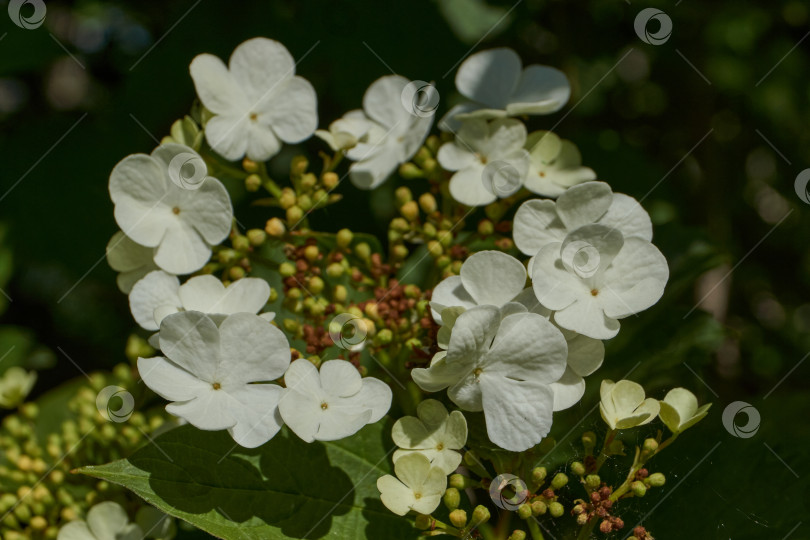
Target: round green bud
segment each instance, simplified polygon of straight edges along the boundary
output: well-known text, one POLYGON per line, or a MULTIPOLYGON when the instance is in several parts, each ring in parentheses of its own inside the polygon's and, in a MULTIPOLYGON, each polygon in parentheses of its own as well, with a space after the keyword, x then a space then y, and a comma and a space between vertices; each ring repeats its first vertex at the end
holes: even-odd
POLYGON ((382 345, 386 345, 390 344, 393 340, 393 333, 389 328, 384 328, 378 332, 374 339, 375 343, 382 345))
POLYGON ((526 537, 526 532, 521 530, 514 530, 507 539, 508 540, 526 540, 527 536, 526 537))
POLYGON ((568 483, 568 476, 563 473, 557 473, 554 477, 551 482, 551 487, 556 490, 561 488, 568 483))
MULTIPOLYGON (((313 204, 311 197, 308 195, 302 195, 298 197, 297 205, 301 210, 306 211, 310 210, 312 208, 313 204)), ((298 218, 299 220, 302 218, 298 218)))
POLYGON ((320 294, 323 290, 325 285, 323 280, 317 276, 313 276, 309 281, 309 291, 316 295, 320 294))
POLYGON ((402 186, 395 190, 395 195, 396 203, 401 206, 413 200, 413 196, 411 191, 408 187, 402 186))
POLYGON ((287 223, 293 226, 299 223, 303 219, 304 215, 303 209, 299 206, 292 206, 286 210, 286 217, 287 223))
POLYGON ((592 451, 596 444, 596 434, 592 431, 588 431, 582 434, 581 440, 586 452, 592 451))
POLYGON ((259 169, 259 164, 256 162, 246 157, 242 160, 242 167, 246 172, 251 173, 256 173, 259 169))
POLYGON ((537 485, 542 484, 547 476, 547 471, 545 467, 537 467, 532 470, 532 482, 537 485))
POLYGON ((354 249, 355 253, 360 259, 365 261, 369 259, 371 255, 371 249, 368 243, 363 242, 356 245, 354 249))
POLYGON ((338 246, 344 249, 348 247, 351 243, 353 239, 353 233, 349 229, 346 228, 339 230, 336 236, 336 241, 338 246))
POLYGON ((630 484, 630 489, 633 494, 637 497, 642 497, 646 494, 647 488, 643 482, 639 481, 635 481, 630 484))
POLYGON ((265 241, 267 237, 267 233, 261 229, 249 229, 246 234, 248 240, 251 245, 257 247, 262 245, 265 241))
POLYGON ((547 512, 547 506, 545 502, 541 500, 534 500, 531 504, 532 515, 536 517, 536 516, 543 515, 547 512))
POLYGON ((461 509, 454 509, 449 514, 449 519, 452 525, 460 529, 465 527, 467 523, 467 515, 465 510, 461 509))
POLYGON ((251 192, 255 192, 259 190, 262 185, 262 181, 260 176, 256 174, 251 174, 246 177, 244 182, 246 191, 251 192))
POLYGON ((267 221, 264 229, 267 234, 273 237, 281 237, 286 232, 286 227, 281 219, 277 217, 273 217, 267 221))
POLYGON ((426 530, 431 528, 434 520, 428 515, 421 514, 417 514, 415 521, 415 527, 420 530, 426 530))
POLYGON ((342 264, 336 262, 328 265, 326 269, 327 275, 332 278, 337 278, 343 275, 344 271, 344 268, 342 264))
POLYGON ((279 268, 279 272, 282 277, 290 277, 296 274, 296 269, 295 265, 289 262, 285 262, 280 264, 279 268))
POLYGON ((586 470, 584 464, 578 461, 576 461, 571 464, 570 468, 572 473, 578 476, 582 476, 585 474, 586 470))
POLYGON ((564 509, 563 505, 556 501, 548 504, 549 513, 553 517, 561 517, 564 513, 564 509))
POLYGON ((624 445, 621 440, 615 439, 610 443, 609 448, 609 452, 612 454, 621 454, 624 449, 624 445))
POLYGON ((31 518, 29 525, 32 529, 36 531, 41 531, 46 529, 48 525, 46 519, 43 517, 38 515, 31 518))
POLYGON ((305 190, 311 190, 317 184, 318 180, 315 174, 311 173, 307 173, 302 176, 300 186, 305 190))
POLYGON ((299 176, 303 175, 306 171, 308 167, 309 163, 307 158, 303 155, 299 155, 292 158, 290 168, 291 175, 295 176, 299 176))
POLYGON ((486 522, 490 519, 491 516, 489 511, 486 507, 482 505, 477 505, 472 514, 472 525, 477 526, 486 522))
POLYGON ((522 503, 518 508, 518 515, 520 519, 529 519, 532 515, 532 509, 531 505, 527 503, 522 503))
POLYGON ((648 438, 644 440, 642 449, 644 453, 650 454, 654 453, 658 448, 659 444, 654 438, 648 438))
POLYGON ((239 266, 234 266, 229 269, 228 274, 230 279, 235 281, 244 277, 246 273, 245 269, 239 266))
POLYGON ((443 497, 443 501, 448 510, 453 510, 457 509, 460 503, 460 493, 457 488, 449 487, 445 492, 443 497))
POLYGON ((491 220, 485 219, 479 222, 477 229, 478 234, 482 236, 491 236, 494 232, 494 226, 491 220))
POLYGON ((427 248, 429 252, 434 258, 438 258, 443 254, 443 250, 442 246, 440 242, 435 240, 432 240, 427 244, 427 248))
POLYGON ((660 487, 664 485, 666 481, 665 475, 661 473, 653 473, 646 479, 650 486, 656 487, 660 487))
POLYGON ((415 221, 419 216, 419 207, 415 201, 410 201, 404 204, 403 204, 400 210, 401 215, 408 221, 415 221))
POLYGON ((392 255, 394 259, 399 260, 403 260, 408 257, 409 251, 405 245, 399 244, 392 247, 392 255))
POLYGON ((337 285, 334 289, 333 293, 333 297, 336 302, 340 303, 344 303, 347 298, 348 292, 345 286, 341 285, 337 285))
POLYGON ((20 410, 24 417, 30 420, 34 420, 37 418, 39 410, 37 404, 32 402, 21 405, 20 410))
POLYGON ((586 485, 589 489, 594 490, 600 487, 601 483, 601 479, 599 475, 594 474, 586 475, 585 482, 586 485))
POLYGON ((304 255, 306 259, 310 262, 314 262, 319 259, 320 253, 319 249, 317 245, 308 245, 304 250, 304 255))
POLYGON ((322 183, 325 188, 330 191, 336 187, 339 181, 339 176, 335 172, 331 172, 324 173, 322 179, 322 183))
POLYGON ((407 162, 400 165, 399 170, 399 175, 406 179, 411 179, 420 178, 424 176, 424 174, 421 169, 414 164, 415 163, 407 162))
POLYGON ((402 233, 408 232, 410 229, 410 224, 404 218, 398 217, 391 220, 390 225, 390 229, 397 232, 402 233))
POLYGON ((430 223, 425 223, 422 227, 422 232, 424 237, 428 239, 436 238, 435 237, 437 233, 436 227, 430 223))
POLYGON ((437 210, 437 202, 434 196, 430 193, 423 193, 419 198, 418 203, 421 208, 425 213, 429 214, 437 210))

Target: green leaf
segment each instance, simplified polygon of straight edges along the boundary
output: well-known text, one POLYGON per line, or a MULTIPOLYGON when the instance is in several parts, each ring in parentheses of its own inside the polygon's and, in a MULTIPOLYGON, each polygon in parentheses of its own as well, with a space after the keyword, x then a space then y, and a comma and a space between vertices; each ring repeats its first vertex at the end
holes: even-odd
POLYGON ((184 426, 164 434, 126 459, 99 466, 83 467, 79 472, 124 486, 161 510, 186 521, 220 538, 241 540, 295 538, 356 538, 414 539, 418 533, 407 520, 393 514, 381 504, 376 486, 377 477, 390 473, 390 453, 394 446, 389 437, 390 423, 380 422, 365 428, 350 438, 328 443, 305 443, 285 428, 271 441, 258 449, 247 449, 237 446, 226 432, 207 432, 184 426))
POLYGON ((456 36, 464 43, 471 44, 484 39, 494 37, 506 29, 512 21, 511 15, 504 6, 493 6, 482 0, 438 0, 439 10, 456 36))

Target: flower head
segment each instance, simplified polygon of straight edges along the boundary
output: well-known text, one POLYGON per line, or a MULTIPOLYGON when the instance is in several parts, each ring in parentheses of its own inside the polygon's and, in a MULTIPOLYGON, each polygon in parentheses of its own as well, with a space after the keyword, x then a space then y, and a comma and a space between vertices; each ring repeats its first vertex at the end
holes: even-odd
POLYGON ((615 383, 610 380, 603 380, 600 389, 601 400, 600 405, 601 416, 611 429, 626 429, 646 424, 655 419, 659 412, 659 402, 652 398, 645 398, 645 393, 642 386, 629 380, 621 380, 615 383))
POLYGON ((679 434, 703 419, 708 413, 711 403, 698 407, 698 401, 694 394, 685 388, 674 388, 667 393, 664 399, 660 403, 660 407, 659 416, 672 433, 679 434))
POLYGON ((421 453, 414 453, 403 456, 395 462, 394 467, 396 476, 386 475, 377 479, 377 487, 380 492, 383 504, 390 510, 398 515, 403 516, 411 510, 421 514, 429 515, 438 507, 447 486, 447 475, 440 467, 432 466, 429 459, 421 453))
POLYGON ((521 121, 505 118, 490 122, 480 119, 464 121, 453 142, 445 143, 439 150, 437 158, 442 167, 450 171, 456 171, 450 180, 449 189, 454 199, 468 206, 482 206, 513 194, 521 188, 529 170, 529 154, 523 147, 527 137, 526 129, 521 121))
POLYGON ((543 247, 535 256, 532 268, 533 289, 540 303, 554 312, 554 320, 561 327, 597 339, 610 339, 618 333, 621 319, 644 310, 655 304, 662 296, 669 274, 666 259, 654 245, 639 237, 624 237, 620 231, 600 224, 584 225, 569 233, 562 242, 552 242, 543 247))
POLYGON ((315 135, 323 140, 335 151, 347 150, 352 148, 361 142, 368 142, 369 135, 379 130, 379 126, 369 119, 362 110, 352 110, 347 113, 341 118, 332 122, 329 126, 329 130, 316 130, 315 135))
POLYGON ((245 156, 254 161, 265 161, 278 153, 282 142, 297 143, 309 138, 317 127, 316 93, 310 83, 295 73, 295 62, 287 49, 279 42, 265 38, 253 38, 239 45, 233 52, 227 66, 217 57, 210 54, 200 54, 191 62, 190 71, 200 102, 215 115, 205 124, 205 137, 213 149, 228 160, 235 160, 245 156))
MULTIPOLYGON (((220 322, 225 316, 242 312, 256 314, 265 306, 270 295, 270 285, 262 278, 244 278, 230 283, 227 287, 217 278, 211 275, 203 275, 192 277, 181 286, 177 277, 161 271, 154 271, 135 284, 129 295, 130 308, 134 318, 143 329, 150 330, 158 330, 161 322, 165 317, 179 311, 196 311, 208 314, 216 322, 220 322)), ((262 314, 264 319, 272 320, 272 314, 262 314)))
POLYGON ((491 119, 508 116, 550 114, 562 108, 570 98, 570 87, 565 74, 555 68, 539 65, 530 65, 524 69, 520 58, 514 50, 507 48, 497 48, 479 52, 469 56, 460 66, 455 79, 456 86, 460 93, 471 101, 457 105, 447 112, 439 124, 441 129, 457 130, 459 121, 475 118, 491 119))
POLYGON ((116 280, 120 291, 128 295, 133 286, 148 273, 159 268, 153 261, 155 249, 139 245, 128 237, 123 232, 117 231, 108 243, 106 249, 107 261, 111 268, 119 273, 116 280))
POLYGON ((281 377, 290 363, 290 348, 286 338, 281 331, 259 316, 248 313, 238 313, 226 317, 219 326, 206 314, 195 311, 185 311, 168 316, 161 322, 159 338, 160 348, 167 357, 138 358, 138 370, 146 385, 162 397, 172 402, 165 407, 168 412, 184 419, 199 429, 213 431, 227 429, 237 443, 248 448, 257 447, 271 439, 281 427, 282 421, 277 408, 282 389, 277 385, 252 383, 272 381, 281 377))
POLYGON ((543 317, 535 313, 517 313, 503 317, 500 308, 488 305, 474 307, 461 314, 455 322, 446 355, 435 358, 430 367, 414 369, 411 376, 424 391, 433 392, 448 388, 448 396, 465 411, 483 411, 490 440, 503 448, 513 451, 523 451, 539 443, 551 427, 554 393, 550 386, 562 376, 566 366, 567 346, 561 332, 543 317))
POLYGON ((592 169, 582 166, 581 155, 576 146, 570 141, 561 139, 555 134, 549 131, 540 131, 530 135, 527 144, 530 155, 530 165, 528 174, 524 184, 527 189, 539 195, 550 197, 557 197, 563 194, 570 187, 588 181, 595 180, 596 174, 592 169))
POLYGON ((363 98, 363 111, 371 123, 365 141, 360 141, 352 148, 346 152, 346 156, 355 162, 350 168, 350 180, 358 187, 365 189, 372 189, 384 182, 399 165, 409 160, 419 149, 426 138, 433 121, 433 113, 428 114, 421 111, 417 114, 403 104, 403 95, 407 93, 411 81, 399 75, 388 75, 380 78, 370 85, 363 98))
POLYGON ((299 359, 292 362, 284 376, 285 387, 279 406, 283 420, 300 438, 308 442, 338 440, 354 434, 367 424, 378 422, 387 412, 391 405, 392 393, 388 385, 373 377, 362 378, 356 367, 349 362, 342 360, 332 360, 324 362, 319 370, 307 359, 299 359))
POLYGON ((393 463, 414 452, 423 454, 429 459, 432 465, 439 468, 446 474, 452 473, 460 464, 462 456, 458 451, 467 443, 467 423, 461 411, 448 412, 442 403, 436 400, 429 399, 420 403, 417 408, 417 417, 407 416, 399 419, 392 428, 392 439, 399 448, 393 455, 393 463))
POLYGON ((86 521, 79 520, 73 521, 64 526, 58 533, 57 540, 141 540, 144 533, 138 525, 131 523, 125 511, 118 503, 107 501, 95 505, 88 511, 86 521))
POLYGON ((216 179, 207 175, 204 160, 190 148, 174 144, 166 144, 155 149, 151 155, 137 154, 128 156, 116 165, 110 176, 109 189, 115 208, 114 213, 116 221, 128 238, 142 246, 155 248, 154 263, 167 272, 174 274, 186 274, 199 270, 210 258, 211 246, 222 242, 230 231, 233 212, 229 196, 223 185, 216 179), (170 175, 178 175, 185 165, 195 168, 195 189, 186 189, 180 186, 180 179, 170 175))

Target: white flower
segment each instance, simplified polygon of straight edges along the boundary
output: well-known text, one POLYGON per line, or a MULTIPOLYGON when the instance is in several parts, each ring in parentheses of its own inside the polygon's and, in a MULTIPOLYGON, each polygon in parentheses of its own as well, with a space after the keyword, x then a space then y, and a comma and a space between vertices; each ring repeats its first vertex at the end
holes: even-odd
POLYGON ((513 451, 523 451, 539 443, 551 428, 554 393, 550 385, 561 378, 566 368, 567 347, 564 337, 549 321, 536 313, 516 313, 502 318, 501 310, 494 306, 479 306, 470 309, 459 316, 454 325, 446 356, 437 355, 429 368, 419 368, 412 371, 413 380, 425 391, 434 392, 449 387, 448 395, 462 410, 483 411, 490 440, 502 448, 513 451))
POLYGON ((512 195, 522 187, 529 169, 529 153, 523 148, 527 135, 526 128, 520 121, 512 119, 502 119, 491 122, 477 119, 464 122, 458 132, 454 141, 443 145, 439 150, 437 157, 439 163, 445 170, 456 171, 450 180, 449 189, 454 199, 468 206, 479 206, 491 203, 498 199, 512 195))
POLYGON ((332 360, 324 362, 319 370, 307 359, 298 359, 291 364, 284 376, 285 387, 279 406, 282 418, 289 428, 306 442, 338 440, 354 434, 364 426, 379 421, 387 412, 391 405, 392 393, 390 387, 378 379, 370 377, 362 378, 356 367, 344 360, 332 360))
POLYGON ((239 45, 232 53, 227 67, 219 58, 210 54, 200 54, 191 62, 190 71, 198 95, 203 105, 215 115, 205 125, 206 140, 217 153, 232 161, 246 156, 253 161, 265 161, 278 153, 282 142, 297 143, 311 137, 317 126, 316 92, 308 81, 295 74, 295 62, 287 49, 279 42, 265 38, 253 38, 239 45))
POLYGON ((122 232, 118 231, 113 235, 106 248, 107 261, 111 268, 119 273, 116 281, 120 291, 127 294, 132 290, 133 285, 151 271, 159 269, 153 260, 155 249, 142 246, 133 241, 122 232))
MULTIPOLYGON (((624 194, 613 193, 609 185, 603 182, 587 182, 569 188, 555 201, 544 199, 535 199, 527 201, 521 205, 515 215, 513 227, 513 235, 516 247, 525 254, 532 257, 542 248, 550 242, 562 242, 568 233, 584 225, 597 223, 619 230, 626 237, 636 236, 649 242, 652 238, 652 225, 648 214, 636 200, 624 194)), ((531 272, 532 262, 529 266, 531 272)))
POLYGON ((380 127, 369 119, 363 111, 358 109, 350 111, 341 118, 331 123, 328 130, 316 130, 315 135, 325 141, 333 151, 347 150, 354 147, 360 142, 367 142, 369 134, 375 130, 379 131, 380 127))
POLYGON ((673 434, 678 434, 694 425, 705 417, 708 413, 711 403, 698 407, 698 401, 694 394, 685 388, 674 388, 667 393, 664 400, 660 401, 660 408, 659 415, 661 419, 673 434))
POLYGON ((386 507, 397 515, 403 516, 412 510, 420 514, 430 515, 438 507, 447 486, 447 475, 438 467, 432 466, 428 458, 418 452, 404 456, 394 463, 396 477, 388 475, 378 478, 377 487, 381 495, 381 500, 386 507))
POLYGON ((479 52, 468 57, 461 65, 456 75, 455 82, 458 91, 471 101, 457 105, 447 112, 439 124, 442 130, 456 130, 458 121, 473 118, 494 118, 532 114, 550 114, 562 108, 570 98, 570 87, 565 74, 555 68, 539 65, 531 65, 523 69, 521 58, 510 48, 497 48, 479 52))
MULTIPOLYGON (((177 277, 161 271, 154 271, 135 284, 129 295, 130 309, 135 320, 145 330, 158 330, 161 322, 165 317, 179 311, 197 311, 208 314, 216 322, 220 322, 227 315, 244 312, 256 314, 264 307, 270 296, 270 287, 264 279, 246 277, 233 282, 226 287, 219 279, 211 275, 194 276, 181 285, 177 277)), ((261 315, 268 320, 272 320, 273 313, 261 315)))
POLYGON ((262 318, 248 313, 239 313, 228 316, 218 327, 207 315, 194 311, 186 311, 168 316, 162 321, 159 337, 161 350, 167 357, 138 358, 138 370, 146 385, 162 397, 172 402, 165 407, 168 412, 184 419, 199 429, 211 431, 227 429, 237 443, 248 448, 257 447, 271 439, 281 427, 282 421, 277 408, 282 388, 274 384, 251 384, 276 380, 283 375, 290 362, 290 348, 286 338, 280 330, 262 318))
POLYGON ((17 366, 10 366, 0 377, 0 407, 11 409, 16 407, 25 401, 25 399, 31 391, 37 379, 37 371, 27 371, 21 367, 17 366))
POLYGON ((527 178, 524 185, 527 189, 539 195, 550 197, 558 197, 571 187, 584 182, 595 180, 596 174, 591 168, 583 167, 580 153, 576 146, 570 140, 562 140, 554 133, 547 131, 542 131, 531 134, 527 143, 530 154, 530 166, 527 178))
POLYGON ((370 85, 363 97, 363 109, 366 116, 374 123, 369 128, 366 141, 362 141, 346 152, 346 156, 355 162, 350 168, 350 178, 357 187, 365 189, 372 189, 384 182, 397 167, 415 155, 426 138, 433 121, 433 114, 420 113, 416 114, 403 105, 403 95, 410 82, 407 78, 396 75, 388 75, 380 78, 370 85))
POLYGON ((139 526, 130 522, 125 510, 115 502, 107 501, 95 505, 88 511, 86 521, 79 520, 73 521, 62 527, 57 536, 57 540, 142 540, 143 532, 139 526))
POLYGON ((532 270, 533 289, 540 303, 554 312, 555 322, 561 327, 595 339, 610 339, 618 333, 620 324, 618 320, 647 309, 656 303, 662 295, 669 275, 666 259, 656 247, 639 237, 624 237, 618 230, 597 224, 582 226, 568 234, 562 242, 553 242, 542 248, 535 257, 532 270))
POLYGON ((406 416, 397 420, 392 429, 392 439, 399 448, 393 455, 394 463, 411 453, 420 453, 428 458, 433 466, 441 469, 445 475, 450 474, 460 465, 462 457, 458 451, 465 446, 467 438, 467 423, 461 411, 448 412, 442 403, 436 400, 430 399, 421 402, 417 408, 417 417, 406 416))
POLYGON ((205 167, 201 157, 188 147, 174 144, 158 146, 150 155, 140 154, 130 155, 117 164, 111 174, 109 182, 110 195, 115 206, 114 213, 116 221, 126 235, 136 243, 143 246, 155 248, 154 261, 161 269, 173 274, 186 274, 199 270, 210 258, 212 246, 221 242, 229 235, 233 214, 230 199, 224 186, 214 177, 201 176, 198 189, 184 189, 169 177, 169 168, 173 159, 177 158, 196 167, 205 167))
POLYGON ((637 383, 627 380, 621 380, 615 383, 610 380, 603 380, 600 389, 601 400, 600 405, 600 412, 603 419, 612 430, 629 428, 646 424, 655 419, 659 412, 659 402, 652 398, 645 398, 645 393, 643 387, 637 383))

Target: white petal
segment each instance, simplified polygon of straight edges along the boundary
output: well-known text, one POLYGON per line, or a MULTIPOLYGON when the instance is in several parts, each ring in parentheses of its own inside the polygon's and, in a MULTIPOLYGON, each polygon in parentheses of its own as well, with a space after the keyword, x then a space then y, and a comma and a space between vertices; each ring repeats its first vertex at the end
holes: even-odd
POLYGON ((192 400, 183 402, 174 402, 166 405, 166 411, 187 421, 199 429, 209 431, 217 431, 233 427, 237 421, 233 414, 233 399, 226 392, 209 387, 209 389, 199 394, 192 400))
POLYGON ((211 383, 215 382, 214 377, 219 363, 220 341, 219 331, 213 321, 201 312, 185 311, 166 317, 161 324, 159 337, 161 350, 169 359, 201 380, 211 383))
POLYGON ((359 393, 353 396, 352 400, 371 411, 371 415, 366 423, 374 423, 382 419, 390 409, 392 400, 392 391, 389 386, 380 380, 372 377, 366 377, 362 379, 363 385, 359 393))
POLYGON ((129 519, 125 511, 119 504, 109 501, 105 501, 94 506, 87 512, 87 523, 95 538, 99 540, 115 540, 118 533, 122 531, 129 523, 129 519))
POLYGON ((196 230, 181 220, 175 220, 166 227, 165 234, 155 254, 155 263, 162 269, 173 274, 186 274, 194 272, 202 268, 211 256, 211 249, 196 230))
POLYGON ((608 268, 624 244, 624 237, 618 230, 609 228, 600 224, 589 224, 570 231, 563 242, 561 248, 561 262, 569 272, 580 277, 590 285, 599 281, 600 277, 608 268))
POLYGON ((389 510, 398 515, 403 516, 409 512, 415 500, 413 491, 407 487, 400 481, 391 475, 386 475, 377 479, 377 488, 380 492, 380 498, 382 502, 389 510))
POLYGON ((460 66, 455 79, 456 86, 461 94, 468 98, 495 109, 505 109, 510 96, 517 87, 521 75, 522 63, 519 57, 512 49, 504 48, 497 48, 476 53, 468 57, 460 66))
POLYGON ((296 76, 281 85, 259 117, 260 122, 269 124, 280 139, 288 143, 297 143, 309 138, 315 130, 318 122, 317 109, 317 99, 315 91, 311 84, 306 80, 296 76))
POLYGON ((480 382, 482 387, 484 412, 487 430, 490 440, 497 445, 509 451, 522 452, 536 445, 547 435, 551 428, 554 393, 548 385, 534 381, 517 381, 497 376, 482 375, 480 382))
POLYGON ((466 376, 472 367, 459 362, 448 364, 446 358, 442 358, 432 363, 429 368, 416 368, 411 371, 412 378, 417 385, 427 392, 437 392, 457 383, 460 380, 466 376))
POLYGON ((310 396, 300 392, 298 388, 291 388, 284 389, 278 405, 281 416, 285 424, 300 438, 306 442, 313 442, 320 426, 320 419, 322 412, 320 401, 314 399, 310 396))
POLYGON ((565 227, 557 215, 555 202, 549 200, 533 199, 522 204, 517 211, 514 218, 513 233, 515 244, 525 255, 534 256, 542 248, 551 242, 560 242, 564 239, 566 231, 565 227))
MULTIPOLYGON (((555 322, 563 328, 600 340, 613 338, 618 332, 620 325, 618 321, 606 315, 603 310, 602 304, 587 291, 580 294, 574 303, 554 313, 555 322)), ((604 296, 604 289, 600 291, 599 296, 604 296)))
POLYGON ((86 522, 82 521, 73 521, 63 526, 59 531, 57 538, 57 540, 93 540, 93 536, 86 522))
POLYGON ((144 329, 154 331, 159 329, 159 322, 155 318, 155 310, 164 306, 168 306, 177 309, 183 306, 178 291, 180 284, 177 277, 162 271, 154 271, 148 274, 134 285, 129 295, 130 310, 136 322, 144 329))
POLYGON ((234 384, 239 385, 252 382, 271 381, 281 377, 289 367, 291 354, 289 344, 283 332, 257 315, 248 313, 237 313, 227 317, 219 326, 221 345, 221 358, 216 376, 223 386, 234 384))
POLYGON ((456 142, 449 142, 444 144, 440 147, 437 155, 437 159, 440 165, 445 169, 449 171, 455 171, 463 169, 472 164, 476 158, 474 154, 465 146, 456 142))
POLYGON ((560 379, 566 367, 567 347, 565 339, 560 331, 544 317, 533 313, 520 313, 504 317, 489 351, 480 361, 484 373, 495 373, 511 380, 528 379, 549 384, 560 379))
POLYGON ((605 351, 604 344, 601 340, 594 339, 586 336, 577 334, 571 335, 571 332, 564 332, 568 345, 568 366, 577 374, 583 377, 591 374, 599 368, 603 363, 605 351))
POLYGON ((558 198, 556 205, 557 213, 561 220, 569 230, 573 230, 583 225, 594 223, 605 215, 613 201, 613 195, 609 186, 602 182, 587 182, 570 188, 558 198))
POLYGON ((128 237, 122 231, 116 232, 108 243, 106 249, 106 255, 108 263, 112 269, 118 272, 127 272, 139 269, 150 264, 155 249, 139 245, 128 237))
POLYGON ((267 442, 277 434, 283 424, 278 408, 278 404, 283 390, 280 386, 273 384, 249 384, 233 390, 228 390, 229 394, 240 407, 234 407, 230 412, 238 422, 228 430, 235 442, 246 448, 255 448, 267 442))
POLYGON ((648 241, 652 241, 652 224, 649 215, 639 203, 633 198, 627 195, 619 193, 614 193, 612 203, 606 214, 601 218, 600 223, 620 230, 626 236, 637 236, 648 241))
POLYGON ((231 113, 227 115, 220 115, 209 119, 205 126, 205 137, 210 146, 219 154, 228 160, 234 161, 244 156, 247 150, 248 138, 248 117, 243 114, 231 113))
POLYGON ((332 396, 347 397, 353 396, 359 392, 363 386, 363 379, 355 366, 349 362, 344 360, 332 360, 322 363, 320 370, 320 376, 321 386, 327 394, 332 396))
POLYGON ((486 150, 487 156, 493 159, 502 159, 517 151, 522 149, 526 141, 527 135, 527 131, 525 125, 521 122, 517 120, 509 118, 505 118, 492 121, 489 125, 489 138, 486 150))
POLYGON ((245 155, 250 159, 256 161, 265 161, 276 155, 281 150, 281 143, 273 130, 270 126, 251 121, 247 123, 245 135, 247 139, 247 145, 245 155))
POLYGON ((541 249, 534 258, 532 270, 532 281, 533 289, 538 300, 545 307, 553 311, 561 310, 571 305, 584 293, 590 294, 590 290, 586 284, 575 275, 568 272, 560 259, 560 243, 550 243, 541 249))
POLYGON ((600 291, 599 298, 607 316, 615 318, 622 318, 644 310, 655 304, 662 296, 669 274, 666 259, 655 246, 637 237, 629 237, 621 250, 603 276, 603 285, 600 291))
POLYGON ((200 380, 188 372, 162 356, 152 358, 139 358, 137 364, 140 376, 148 387, 163 398, 172 401, 187 401, 192 399, 197 395, 211 388, 211 383, 200 380))
POLYGON ((540 65, 531 65, 524 69, 520 80, 516 88, 509 98, 510 102, 506 109, 510 115, 539 114, 549 114, 559 110, 569 101, 571 90, 568 81, 564 73, 554 68, 540 65))
POLYGON ((465 312, 458 317, 453 329, 447 354, 447 363, 452 364, 460 362, 464 363, 471 358, 478 358, 489 349, 489 345, 497 332, 501 319, 500 309, 493 306, 478 306, 465 312))
POLYGON ((481 251, 470 256, 461 267, 460 275, 464 288, 479 305, 488 304, 499 307, 514 299, 523 289, 526 283, 527 273, 522 263, 510 255, 497 251, 481 251))
MULTIPOLYGON (((299 358, 291 363, 284 374, 284 382, 287 389, 294 390, 299 393, 310 396, 314 400, 318 400, 318 405, 325 394, 321 388, 321 382, 318 370, 312 363, 305 359, 299 358)), ((284 414, 282 409, 282 416, 284 414)))
POLYGON ((295 63, 288 50, 279 42, 262 37, 258 37, 247 40, 235 48, 229 60, 230 71, 235 81, 245 92, 249 101, 249 106, 253 107, 265 95, 271 93, 284 81, 295 74, 295 63))
POLYGON ((221 243, 229 234, 233 217, 233 211, 229 195, 223 184, 212 177, 208 177, 197 190, 183 190, 184 198, 176 203, 181 212, 177 215, 181 220, 190 225, 198 232, 208 244, 213 245, 221 243))
POLYGON ((538 300, 532 288, 528 287, 515 297, 514 301, 523 305, 530 312, 538 314, 547 319, 551 316, 551 311, 543 306, 538 300))
POLYGON ((398 125, 404 128, 411 119, 411 113, 403 106, 401 97, 403 91, 410 81, 400 75, 389 75, 378 79, 370 85, 363 97, 363 109, 370 118, 388 129, 392 129, 398 125))
POLYGON ((462 120, 457 116, 474 111, 481 108, 481 105, 472 101, 466 101, 452 107, 441 119, 438 124, 438 126, 441 131, 457 133, 462 126, 462 120))
POLYGON ((245 111, 248 106, 247 98, 239 85, 234 79, 223 62, 215 56, 208 54, 202 54, 195 57, 190 65, 190 72, 195 88, 200 100, 207 109, 216 114, 241 113, 245 111))
POLYGON ((180 287, 177 293, 182 303, 183 308, 190 311, 198 311, 209 314, 214 313, 226 313, 217 309, 218 305, 225 293, 225 287, 221 280, 211 275, 202 275, 193 277, 188 280, 180 287))
POLYGON ((442 324, 441 314, 433 307, 435 303, 444 307, 462 307, 466 309, 476 306, 477 304, 464 287, 460 276, 451 276, 441 281, 433 290, 431 298, 431 306, 433 318, 438 324, 442 324))
POLYGON ((266 304, 271 293, 271 288, 265 279, 248 277, 232 282, 227 288, 221 301, 218 306, 219 313, 230 314, 240 312, 258 313, 266 304))
MULTIPOLYGON (((350 179, 355 186, 361 189, 373 189, 384 182, 397 168, 400 163, 400 154, 397 148, 389 147, 384 147, 375 152, 366 159, 357 162, 351 165, 350 170, 350 179)), ((362 145, 359 145, 354 149, 356 150, 362 145)))
POLYGON ((450 192, 454 199, 459 202, 468 206, 483 206, 491 203, 497 200, 497 196, 485 186, 484 173, 485 167, 481 163, 477 162, 470 166, 457 172, 452 176, 449 186, 450 192))
POLYGON ((172 217, 171 210, 166 200, 169 191, 168 178, 157 162, 149 156, 142 154, 136 154, 125 158, 115 166, 110 176, 109 187, 110 196, 115 206, 114 212, 116 221, 124 233, 137 243, 149 247, 154 247, 159 244, 172 217))
POLYGON ((558 411, 568 409, 580 401, 585 391, 585 380, 574 372, 571 368, 568 368, 560 379, 550 385, 554 393, 554 403, 553 410, 558 411))
POLYGON ((359 411, 355 408, 345 409, 334 407, 330 403, 328 409, 319 413, 319 428, 313 439, 321 441, 330 441, 339 440, 350 436, 356 433, 364 426, 370 422, 372 411, 369 409, 359 411))

